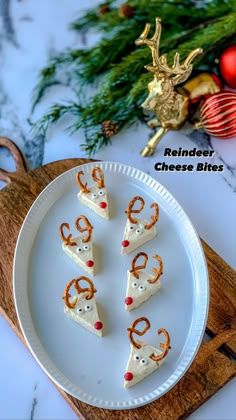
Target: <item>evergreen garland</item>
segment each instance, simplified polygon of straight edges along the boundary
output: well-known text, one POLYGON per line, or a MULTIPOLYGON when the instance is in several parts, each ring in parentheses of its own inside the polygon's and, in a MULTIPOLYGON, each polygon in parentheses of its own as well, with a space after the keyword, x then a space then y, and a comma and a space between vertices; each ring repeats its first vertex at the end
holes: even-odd
POLYGON ((81 128, 85 129, 86 142, 82 147, 90 156, 111 140, 102 129, 102 123, 107 120, 113 122, 119 130, 123 127, 133 123, 138 119, 144 120, 143 110, 140 106, 147 95, 147 83, 154 77, 143 68, 152 61, 150 51, 147 47, 136 47, 135 42, 144 28, 145 22, 151 22, 153 28, 156 15, 162 19, 162 32, 160 44, 160 54, 167 53, 170 64, 176 51, 180 53, 182 62, 193 49, 200 47, 205 51, 194 63, 194 70, 217 70, 215 66, 215 60, 229 44, 235 42, 236 30, 236 0, 213 0, 209 3, 205 2, 204 7, 196 7, 196 1, 162 0, 133 0, 128 3, 134 10, 134 15, 129 18, 121 17, 114 0, 110 0, 105 3, 107 7, 104 14, 100 14, 102 4, 98 10, 90 10, 81 18, 71 24, 72 29, 82 32, 94 28, 101 32, 101 39, 95 47, 85 50, 75 50, 62 52, 59 56, 52 59, 48 66, 41 71, 38 83, 33 94, 33 108, 37 105, 48 87, 59 82, 60 72, 69 72, 73 85, 79 86, 76 90, 79 102, 61 103, 53 105, 46 114, 35 125, 36 132, 44 132, 64 115, 68 113, 74 116, 74 121, 68 131, 73 132, 81 128), (96 94, 84 101, 80 100, 82 90, 95 81, 100 81, 96 94))

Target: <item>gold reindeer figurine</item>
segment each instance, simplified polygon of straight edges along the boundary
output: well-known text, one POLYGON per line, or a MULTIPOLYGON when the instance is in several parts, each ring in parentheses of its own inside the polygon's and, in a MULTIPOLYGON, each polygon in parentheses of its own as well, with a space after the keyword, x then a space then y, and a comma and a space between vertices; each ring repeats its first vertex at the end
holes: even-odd
POLYGON ((174 87, 179 84, 187 80, 191 73, 193 67, 191 63, 203 50, 198 48, 191 52, 185 60, 183 64, 180 64, 180 57, 178 52, 175 53, 173 64, 170 68, 167 63, 167 54, 159 55, 159 48, 161 32, 161 19, 156 18, 155 23, 156 25, 153 37, 149 39, 147 37, 149 33, 151 25, 147 23, 144 30, 138 39, 135 41, 136 45, 146 45, 151 49, 153 64, 145 66, 146 69, 154 74, 154 79, 148 85, 149 95, 143 103, 142 107, 155 113, 156 117, 148 123, 151 128, 160 127, 154 136, 150 139, 141 152, 142 157, 151 156, 154 152, 156 147, 165 133, 169 130, 178 130, 185 122, 188 115, 188 97, 177 92, 174 87))

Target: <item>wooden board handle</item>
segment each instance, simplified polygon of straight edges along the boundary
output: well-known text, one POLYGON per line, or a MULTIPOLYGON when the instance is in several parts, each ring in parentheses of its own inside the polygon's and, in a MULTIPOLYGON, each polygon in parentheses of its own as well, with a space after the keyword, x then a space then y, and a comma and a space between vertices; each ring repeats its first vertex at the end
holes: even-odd
POLYGON ((10 172, 3 170, 5 169, 0 168, 0 179, 8 184, 11 182, 11 178, 13 174, 18 174, 27 171, 26 164, 23 156, 21 152, 14 142, 8 138, 2 137, 0 137, 0 147, 4 147, 5 148, 9 151, 12 156, 16 166, 16 171, 14 172, 10 172))

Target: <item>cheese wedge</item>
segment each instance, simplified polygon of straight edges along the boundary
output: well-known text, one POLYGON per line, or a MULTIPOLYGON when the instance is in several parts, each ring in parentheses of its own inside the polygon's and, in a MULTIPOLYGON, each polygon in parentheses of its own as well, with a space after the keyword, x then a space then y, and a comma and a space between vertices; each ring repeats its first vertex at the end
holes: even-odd
POLYGON ((90 191, 89 193, 84 193, 80 191, 77 196, 81 203, 85 205, 101 217, 105 219, 109 219, 109 213, 108 198, 107 191, 106 187, 100 188, 97 187, 97 185, 92 185, 94 186, 89 187, 90 191))
POLYGON ((95 273, 95 265, 93 253, 93 243, 92 238, 87 242, 84 243, 83 240, 85 238, 84 234, 79 236, 71 239, 72 242, 76 242, 76 245, 70 246, 72 245, 65 245, 64 241, 62 244, 62 248, 65 253, 76 263, 84 270, 90 274, 90 275, 94 275, 95 273))
POLYGON ((161 366, 164 362, 165 358, 159 361, 155 361, 150 358, 151 355, 159 356, 162 352, 148 344, 137 339, 137 343, 141 345, 141 349, 137 349, 131 342, 130 354, 126 369, 126 372, 124 376, 124 387, 128 388, 134 385, 143 380, 143 379, 151 374, 161 366))
POLYGON ((74 308, 70 308, 64 303, 64 312, 66 316, 67 316, 94 334, 101 336, 103 335, 103 325, 100 319, 98 314, 96 301, 94 297, 88 300, 85 298, 88 297, 88 292, 84 292, 69 298, 70 303, 74 304, 76 300, 76 304, 74 308))
POLYGON ((157 292, 159 291, 161 284, 159 280, 152 284, 147 281, 154 279, 154 275, 143 271, 139 271, 139 276, 138 280, 130 271, 127 271, 127 287, 125 303, 125 310, 130 311, 140 306, 144 302, 157 292))
POLYGON ((145 244, 147 242, 153 239, 156 235, 156 227, 155 225, 153 226, 149 229, 145 229, 146 224, 147 225, 151 223, 147 221, 147 220, 139 218, 137 218, 137 223, 135 224, 131 223, 129 219, 127 219, 127 220, 122 241, 121 252, 121 254, 127 254, 131 252, 145 244))

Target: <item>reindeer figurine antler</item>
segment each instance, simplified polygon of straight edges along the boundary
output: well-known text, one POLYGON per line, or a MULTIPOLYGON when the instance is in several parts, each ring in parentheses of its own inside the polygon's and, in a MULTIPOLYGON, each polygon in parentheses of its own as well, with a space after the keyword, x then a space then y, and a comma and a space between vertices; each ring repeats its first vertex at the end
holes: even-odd
POLYGON ((167 355, 170 348, 170 337, 167 331, 163 328, 158 330, 158 335, 162 333, 165 335, 166 340, 165 344, 161 343, 160 347, 165 350, 163 352, 144 342, 134 339, 133 334, 137 334, 138 336, 142 336, 149 330, 151 326, 149 320, 145 317, 140 317, 135 320, 128 329, 128 335, 131 345, 130 355, 124 377, 124 386, 127 388, 134 385, 142 380, 147 376, 153 372, 160 367, 167 355), (141 323, 145 323, 144 329, 140 330, 136 326, 141 323))
POLYGON ((152 111, 156 114, 156 118, 150 121, 149 125, 153 128, 159 126, 160 128, 154 136, 149 141, 141 152, 142 156, 149 156, 153 154, 157 145, 165 133, 171 129, 179 129, 186 121, 188 114, 188 98, 176 92, 174 86, 183 82, 188 79, 192 71, 192 62, 203 50, 198 48, 189 53, 183 64, 180 64, 180 57, 178 52, 175 53, 173 64, 170 68, 167 63, 167 54, 159 55, 159 48, 161 33, 161 19, 156 18, 155 23, 156 24, 153 38, 147 39, 151 25, 148 23, 139 38, 135 41, 136 45, 147 45, 151 50, 153 64, 144 66, 146 69, 154 74, 154 79, 148 85, 149 95, 143 103, 142 107, 148 110, 152 111))
POLYGON ((125 307, 126 311, 130 311, 138 307, 152 296, 160 290, 161 284, 159 279, 163 272, 163 263, 161 257, 156 254, 153 255, 153 258, 157 260, 159 264, 159 269, 152 268, 153 275, 147 271, 143 271, 146 267, 148 260, 148 255, 143 252, 139 252, 133 259, 131 265, 131 269, 127 273, 128 280, 127 281, 127 288, 125 302, 125 307), (141 258, 143 258, 143 264, 136 265, 137 261, 141 258))
POLYGON ((139 247, 145 243, 153 238, 156 234, 156 228, 155 226, 159 218, 159 207, 157 203, 152 203, 150 208, 155 210, 155 214, 150 216, 151 220, 150 222, 144 219, 134 217, 133 214, 137 214, 141 213, 145 205, 145 202, 143 198, 139 196, 136 196, 131 199, 125 212, 127 215, 128 220, 127 220, 123 237, 122 244, 121 253, 124 254, 128 253, 139 247), (137 202, 141 202, 139 208, 134 209, 134 207, 137 202))

